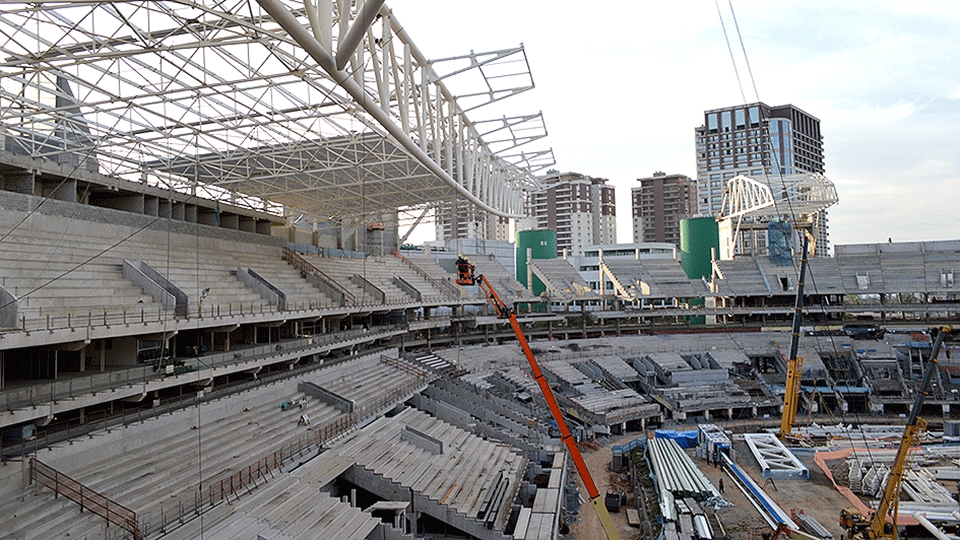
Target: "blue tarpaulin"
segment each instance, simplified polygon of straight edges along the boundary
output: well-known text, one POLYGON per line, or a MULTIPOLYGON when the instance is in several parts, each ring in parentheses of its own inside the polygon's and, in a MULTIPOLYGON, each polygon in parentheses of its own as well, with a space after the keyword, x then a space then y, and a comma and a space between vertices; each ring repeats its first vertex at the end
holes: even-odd
POLYGON ((655 438, 671 439, 675 440, 682 448, 690 448, 698 446, 698 430, 682 431, 682 432, 674 430, 655 430, 655 438))
POLYGON ((773 221, 768 224, 768 229, 767 233, 768 241, 769 259, 772 264, 778 266, 792 266, 792 229, 789 222, 777 221, 773 221))

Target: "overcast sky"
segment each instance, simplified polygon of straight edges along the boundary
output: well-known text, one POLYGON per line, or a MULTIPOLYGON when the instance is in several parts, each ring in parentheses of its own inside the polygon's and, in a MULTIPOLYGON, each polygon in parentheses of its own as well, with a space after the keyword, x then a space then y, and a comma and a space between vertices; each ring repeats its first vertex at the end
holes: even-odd
MULTIPOLYGON (((841 201, 829 210, 831 244, 960 238, 960 2, 946 1, 732 1, 760 100, 770 105, 793 104, 821 119, 827 177, 836 184, 841 201)), ((536 88, 504 105, 511 113, 543 112, 558 169, 607 178, 617 187, 618 241, 632 242, 629 193, 637 179, 658 171, 696 176, 694 129, 703 123, 703 110, 744 103, 714 1, 690 0, 674 2, 489 0, 482 2, 451 0, 388 0, 388 4, 428 59, 525 45, 536 88)), ((756 100, 727 0, 719 2, 748 103, 756 100)), ((503 113, 480 109, 469 114, 474 121, 503 113)))

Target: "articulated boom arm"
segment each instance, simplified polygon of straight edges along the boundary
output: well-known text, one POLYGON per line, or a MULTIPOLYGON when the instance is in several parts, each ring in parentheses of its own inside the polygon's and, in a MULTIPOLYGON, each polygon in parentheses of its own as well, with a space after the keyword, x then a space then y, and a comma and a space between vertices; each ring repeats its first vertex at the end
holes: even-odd
POLYGON ((481 275, 476 278, 480 288, 497 311, 499 316, 508 318, 529 364, 535 380, 539 387, 561 434, 561 440, 565 445, 586 488, 590 502, 599 518, 608 540, 620 540, 619 534, 604 504, 603 496, 599 493, 575 441, 566 423, 557 401, 549 384, 542 372, 523 333, 515 314, 500 298, 494 290, 485 276, 481 275))
POLYGON ((869 539, 886 538, 897 538, 897 519, 900 493, 907 462, 909 452, 912 447, 919 443, 920 436, 926 428, 927 422, 918 416, 931 380, 938 367, 937 357, 948 329, 941 329, 934 341, 925 371, 909 416, 907 424, 885 486, 883 495, 878 504, 877 510, 871 518, 869 527, 866 532, 869 539), (885 533, 884 528, 887 514, 892 515, 893 525, 892 535, 885 533))

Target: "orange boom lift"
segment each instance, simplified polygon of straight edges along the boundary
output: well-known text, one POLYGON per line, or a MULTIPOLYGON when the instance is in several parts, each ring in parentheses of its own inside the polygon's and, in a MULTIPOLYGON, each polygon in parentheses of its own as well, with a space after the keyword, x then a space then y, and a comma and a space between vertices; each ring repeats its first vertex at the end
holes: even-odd
POLYGON ((461 264, 458 260, 458 276, 457 283, 464 285, 478 284, 481 289, 496 311, 499 317, 508 319, 529 364, 533 374, 561 434, 561 440, 566 447, 586 488, 590 503, 597 514, 608 540, 620 540, 619 534, 578 448, 566 423, 557 401, 531 350, 514 313, 500 298, 484 275, 475 276, 474 266, 464 260, 461 264))

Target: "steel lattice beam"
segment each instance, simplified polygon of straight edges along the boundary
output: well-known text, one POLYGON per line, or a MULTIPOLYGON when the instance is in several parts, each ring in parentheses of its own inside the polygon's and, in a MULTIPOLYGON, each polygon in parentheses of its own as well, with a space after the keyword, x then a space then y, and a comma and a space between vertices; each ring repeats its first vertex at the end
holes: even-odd
POLYGON ((90 168, 115 177, 167 187, 279 214, 306 214, 326 218, 357 214, 359 206, 370 213, 461 199, 497 216, 520 216, 525 192, 540 188, 533 172, 552 163, 552 151, 538 149, 503 157, 498 152, 541 139, 547 133, 538 115, 502 120, 503 129, 486 133, 464 111, 533 88, 523 48, 469 55, 469 66, 438 75, 433 67, 459 58, 428 62, 381 0, 325 0, 304 4, 274 0, 224 2, 204 1, 77 2, 0 2, 0 133, 4 140, 3 150, 90 168), (484 82, 458 96, 446 84, 466 72, 480 73, 484 82))

